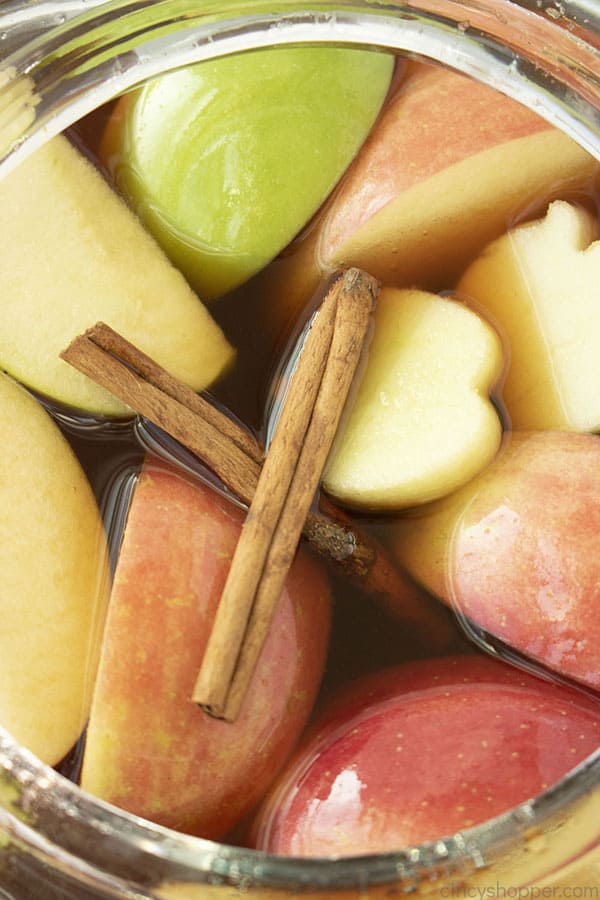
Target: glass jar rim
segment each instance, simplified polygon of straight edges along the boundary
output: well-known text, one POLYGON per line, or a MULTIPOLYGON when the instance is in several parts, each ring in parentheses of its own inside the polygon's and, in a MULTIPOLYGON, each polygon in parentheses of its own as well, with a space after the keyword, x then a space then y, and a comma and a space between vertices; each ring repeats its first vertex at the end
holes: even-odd
MULTIPOLYGON (((14 32, 18 41, 0 67, 0 178, 44 142, 101 104, 164 70, 219 55, 280 43, 331 42, 384 48, 444 64, 499 89, 533 109, 600 159, 600 15, 588 0, 573 0, 568 15, 551 13, 560 4, 507 0, 417 0, 392 6, 380 0, 350 0, 344 4, 315 0, 307 10, 298 0, 282 0, 273 14, 269 0, 223 0, 204 4, 200 13, 192 0, 164 0, 136 3, 131 0, 75 0, 60 7, 46 0, 34 4, 12 0, 0 14, 0 39, 14 32), (142 28, 139 16, 150 16, 142 28)), ((386 854, 338 859, 292 859, 224 845, 168 831, 115 809, 86 794, 39 761, 0 730, 0 764, 5 802, 0 819, 18 841, 51 861, 57 848, 93 885, 106 878, 95 858, 92 835, 123 843, 141 859, 169 860, 185 879, 244 886, 256 882, 272 888, 339 889, 378 884, 412 884, 460 868, 461 874, 474 871, 528 842, 568 814, 600 806, 600 750, 542 795, 488 822, 451 837, 386 854)))

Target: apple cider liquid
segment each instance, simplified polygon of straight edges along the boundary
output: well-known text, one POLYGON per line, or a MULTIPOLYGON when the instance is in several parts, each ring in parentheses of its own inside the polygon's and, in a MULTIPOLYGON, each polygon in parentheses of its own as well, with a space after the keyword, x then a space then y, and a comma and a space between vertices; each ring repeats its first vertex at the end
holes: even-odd
MULTIPOLYGON (((89 791, 122 808, 175 829, 292 855, 355 855, 407 847, 476 825, 545 790, 599 746, 600 443, 599 361, 600 333, 597 162, 530 111, 451 71, 418 63, 322 52, 306 64, 307 50, 281 53, 274 71, 293 80, 322 66, 325 100, 311 112, 306 95, 288 110, 260 55, 168 77, 91 115, 66 136, 78 154, 87 157, 139 216, 202 299, 233 353, 203 395, 267 448, 312 316, 337 269, 360 268, 380 283, 366 350, 321 480, 320 496, 398 572, 399 595, 373 595, 302 541, 243 708, 234 723, 212 718, 190 701, 190 691, 245 515, 245 507, 188 449, 141 416, 85 413, 53 396, 43 403, 66 437, 92 487, 108 532, 112 586, 88 728, 57 768, 89 791), (331 160, 327 142, 349 127, 349 108, 357 129, 341 157, 331 160), (345 87, 353 66, 370 78, 369 90, 345 87), (314 208, 297 222, 291 217, 302 194, 314 208), (278 109, 292 160, 285 160, 285 142, 275 142, 278 109), (330 185, 313 189, 318 174, 327 169, 330 185), (236 103, 218 97, 244 84, 236 103), (324 118, 338 102, 342 121, 324 118), (196 259, 192 231, 201 228, 196 259), (268 171, 255 178, 250 161, 268 171)), ((168 318, 176 335, 194 328, 183 301, 174 301, 168 318)), ((138 298, 140 343, 144 345, 144 300, 138 298)), ((101 304, 88 326, 112 313, 101 304)), ((184 340, 171 356, 186 365, 184 340)), ((125 335, 136 344, 136 322, 125 335)))

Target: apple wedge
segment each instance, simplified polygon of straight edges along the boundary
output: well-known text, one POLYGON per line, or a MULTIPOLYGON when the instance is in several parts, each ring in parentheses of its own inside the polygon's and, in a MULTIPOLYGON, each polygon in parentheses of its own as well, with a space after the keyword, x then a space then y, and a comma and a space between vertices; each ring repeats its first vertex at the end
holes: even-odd
POLYGON ((138 91, 126 95, 119 101, 102 140, 101 156, 122 191, 170 257, 204 299, 217 297, 243 283, 281 251, 318 209, 355 156, 377 116, 388 91, 394 67, 393 54, 334 47, 287 47, 257 51, 204 62, 155 79, 138 91))
POLYGON ((265 275, 259 287, 267 292, 273 325, 294 320, 326 272, 336 266, 357 265, 387 284, 437 290, 450 288, 471 259, 518 218, 545 207, 548 201, 578 188, 590 187, 600 172, 599 164, 575 143, 525 107, 482 84, 451 71, 422 64, 412 64, 332 198, 304 238, 291 248, 265 275))
POLYGON ((418 582, 451 605, 478 629, 483 629, 533 659, 597 690, 600 686, 600 620, 598 616, 600 540, 600 440, 595 435, 564 432, 513 433, 494 462, 468 485, 416 515, 408 515, 394 525, 393 546, 398 559, 418 582))
POLYGON ((91 414, 122 417, 129 411, 109 394, 57 357, 77 335, 101 320, 107 322, 186 384, 199 391, 213 381, 232 360, 232 349, 204 307, 125 204, 84 157, 62 135, 50 141, 0 183, 0 277, 3 287, 0 308, 0 365, 33 390, 57 402, 91 414))
POLYGON ((37 401, 5 374, 0 374, 0 414, 2 441, 0 472, 0 565, 2 589, 0 595, 0 724, 45 762, 54 765, 70 750, 84 729, 89 709, 107 597, 107 554, 103 527, 92 491, 80 466, 61 432, 37 401))
POLYGON ((454 834, 497 816, 549 788, 596 749, 600 741, 600 704, 597 699, 526 674, 489 658, 453 657, 409 663, 385 670, 358 681, 332 700, 277 782, 255 820, 252 832, 252 844, 267 852, 297 856, 351 856, 396 851, 454 834))
POLYGON ((519 226, 487 247, 479 258, 472 263, 460 279, 458 291, 478 303, 498 324, 507 337, 510 348, 510 362, 503 391, 503 398, 514 429, 600 431, 600 240, 600 230, 596 219, 585 209, 558 200, 550 205, 545 218, 519 226))
POLYGON ((97 684, 87 734, 81 782, 83 789, 131 812, 167 826, 213 838, 222 837, 257 802, 294 746, 312 707, 324 667, 330 620, 329 587, 320 567, 302 551, 297 556, 238 719, 233 724, 211 718, 191 701, 194 684, 243 519, 242 512, 209 488, 160 463, 147 461, 140 476, 129 512, 114 581, 97 684))
POLYGON ((445 495, 471 479, 493 459, 501 443, 502 425, 489 396, 503 371, 502 345, 494 329, 472 310, 454 300, 417 290, 387 289, 380 293, 374 316, 375 324, 364 372, 324 473, 324 488, 340 502, 361 509, 392 510, 420 504, 445 495))

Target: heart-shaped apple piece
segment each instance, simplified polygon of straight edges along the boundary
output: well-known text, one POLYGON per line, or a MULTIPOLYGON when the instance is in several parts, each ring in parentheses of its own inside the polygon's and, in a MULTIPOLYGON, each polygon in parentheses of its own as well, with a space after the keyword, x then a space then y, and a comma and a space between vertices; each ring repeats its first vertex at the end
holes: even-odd
POLYGON ((451 299, 419 291, 391 289, 381 291, 375 313, 374 333, 358 389, 327 466, 324 478, 324 488, 342 503, 365 509, 392 509, 412 506, 446 495, 472 478, 493 459, 500 445, 502 426, 489 395, 501 375, 503 364, 502 344, 493 328, 471 309, 451 299))

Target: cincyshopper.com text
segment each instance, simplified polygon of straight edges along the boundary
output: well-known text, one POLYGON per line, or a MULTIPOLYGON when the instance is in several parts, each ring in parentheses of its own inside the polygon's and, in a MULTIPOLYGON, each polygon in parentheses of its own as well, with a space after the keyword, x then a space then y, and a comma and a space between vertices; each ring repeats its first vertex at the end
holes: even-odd
POLYGON ((521 887, 512 887, 499 884, 481 887, 464 885, 463 883, 453 883, 441 889, 440 895, 449 900, 600 900, 600 887, 592 886, 548 886, 544 887, 532 885, 521 887))

